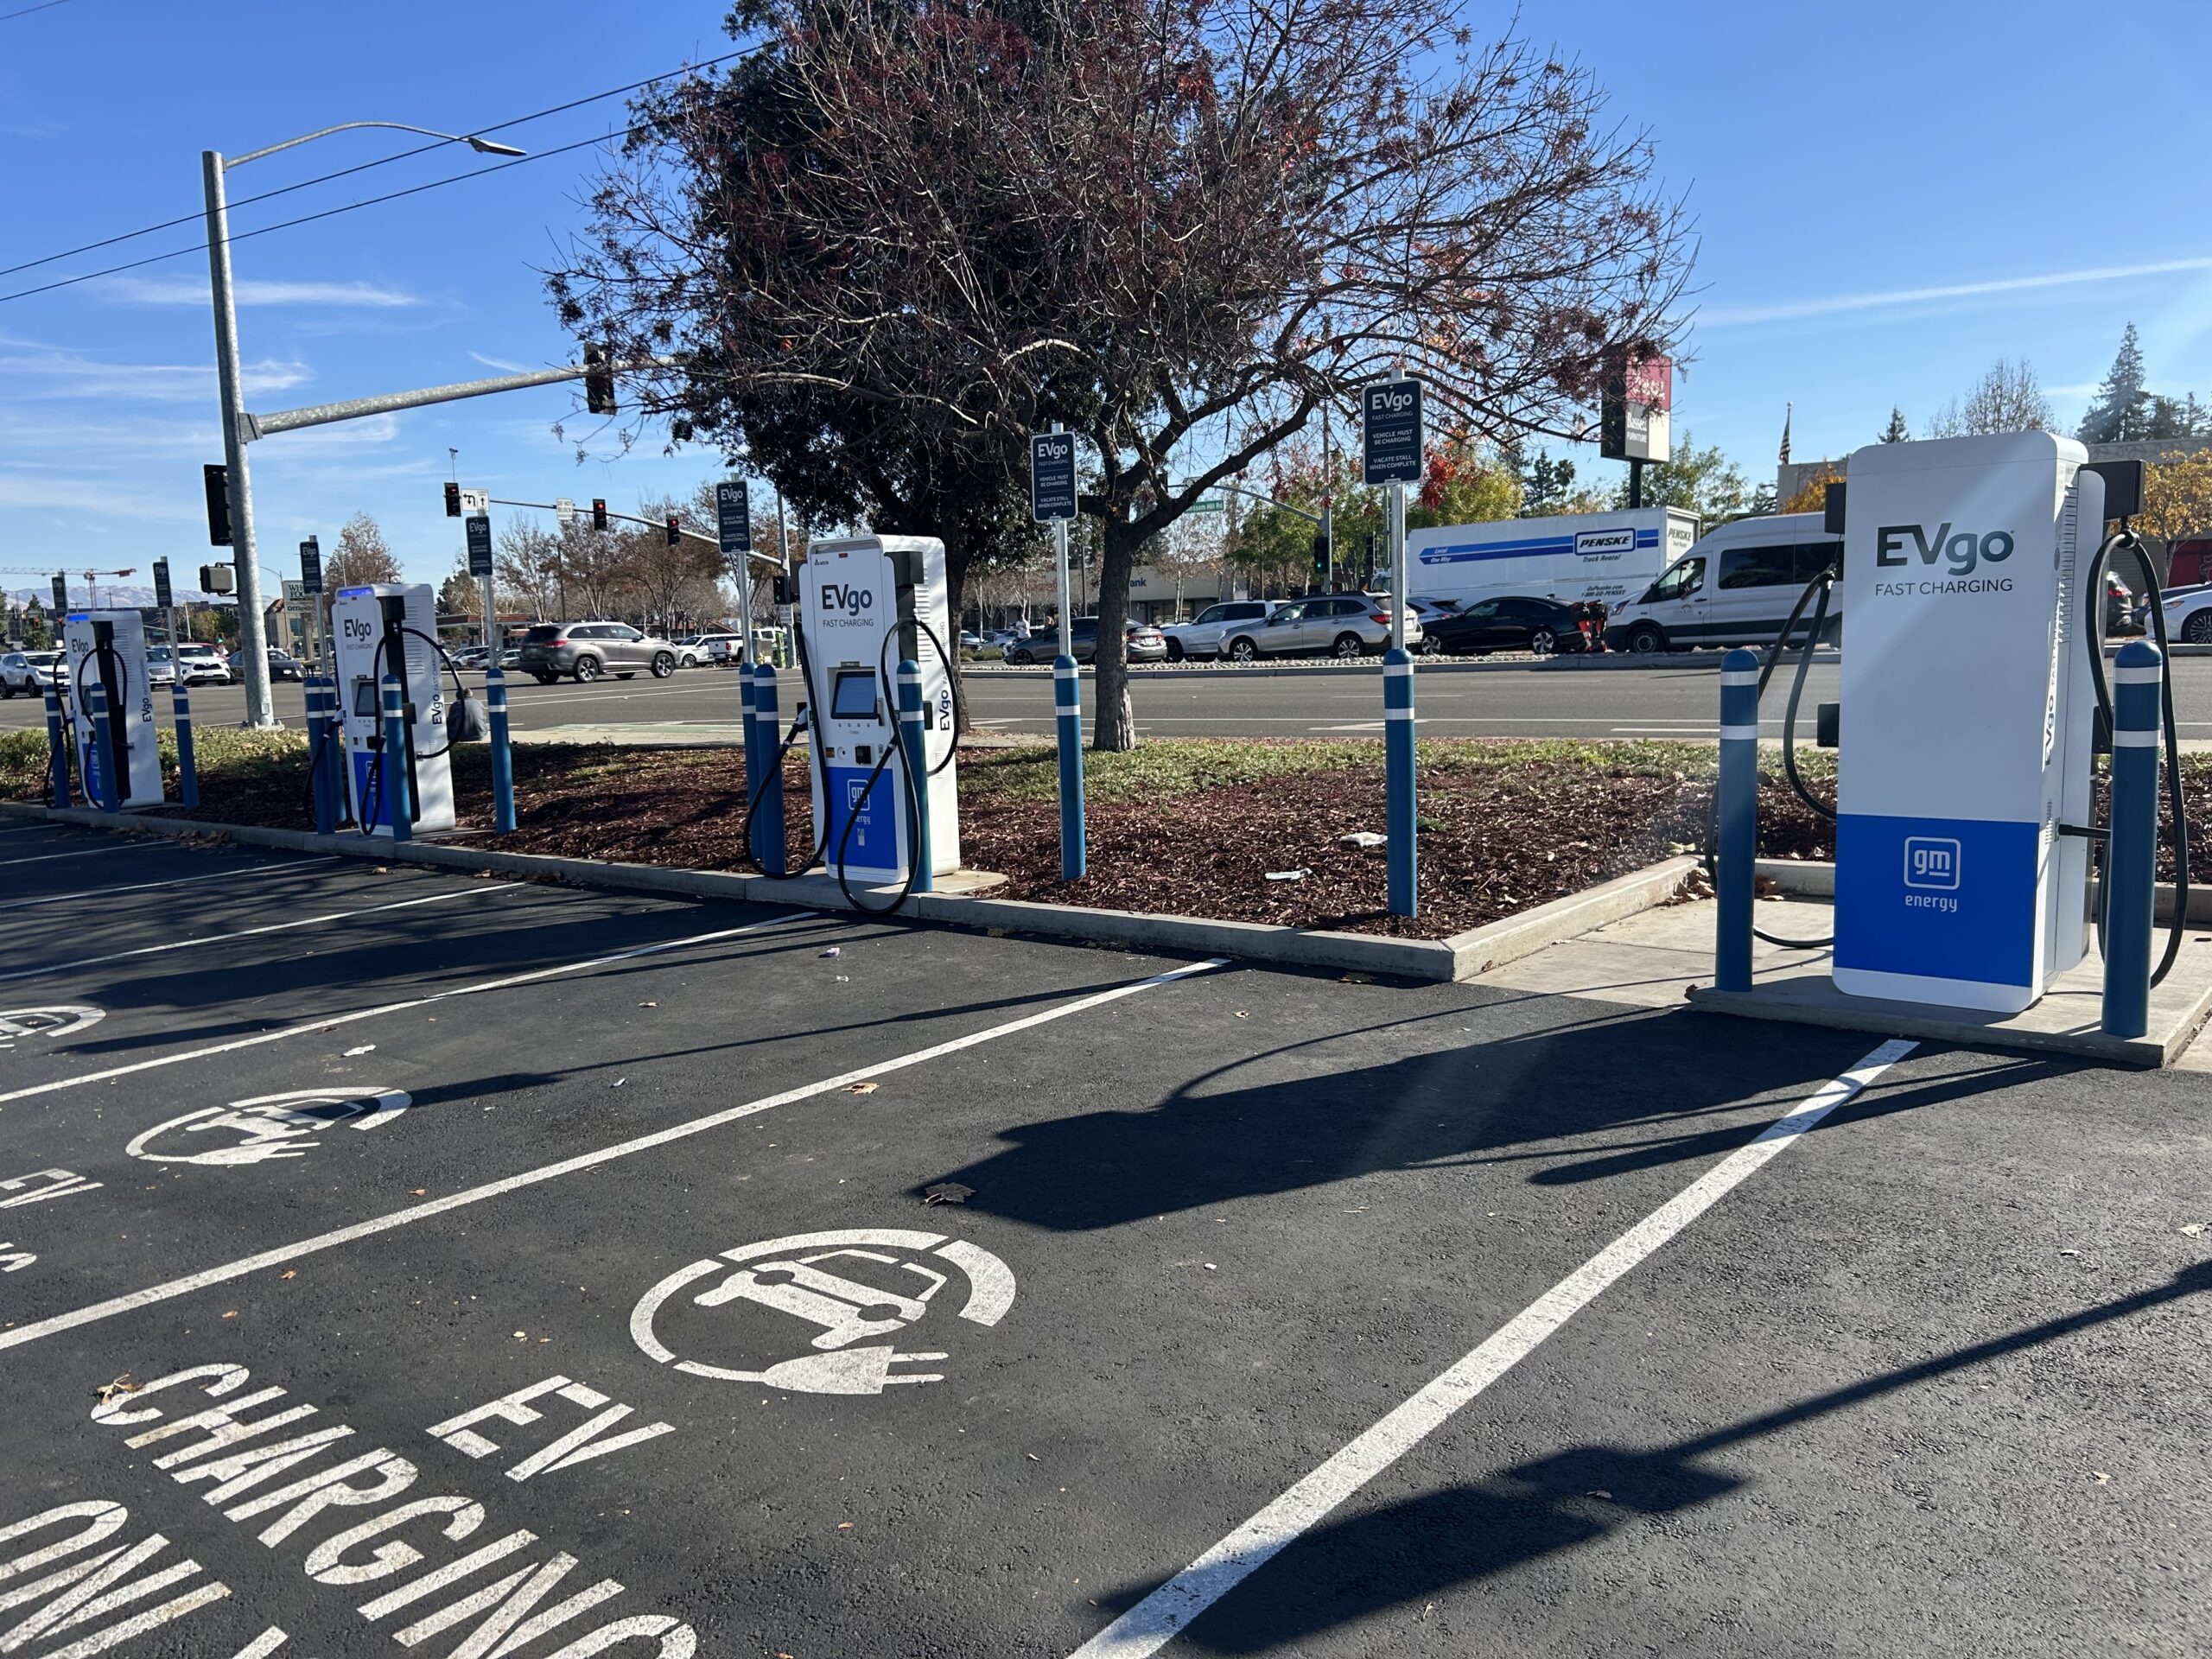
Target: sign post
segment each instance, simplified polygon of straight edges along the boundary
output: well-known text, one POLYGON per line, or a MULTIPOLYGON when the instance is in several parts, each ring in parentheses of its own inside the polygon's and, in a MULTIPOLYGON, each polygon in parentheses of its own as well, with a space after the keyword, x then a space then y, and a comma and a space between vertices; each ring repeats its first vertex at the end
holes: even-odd
POLYGON ((488 491, 462 490, 461 498, 468 511, 464 524, 469 572, 480 584, 484 618, 483 634, 486 648, 486 710, 490 746, 497 833, 512 833, 517 826, 505 683, 502 661, 504 639, 497 620, 493 541, 488 513, 488 491))
POLYGON ((1671 460, 1671 359, 1656 354, 1634 354, 1625 346, 1612 346, 1605 353, 1601 397, 1601 456, 1629 462, 1630 508, 1643 506, 1642 469, 1646 463, 1664 463, 1671 460))
POLYGON ((194 748, 185 671, 180 647, 169 567, 167 557, 156 557, 152 563, 156 607, 162 611, 168 634, 172 672, 172 703, 179 775, 180 803, 188 810, 199 804, 194 748))
POLYGON ((727 567, 734 568, 739 594, 741 725, 749 818, 753 824, 750 850, 757 868, 762 867, 765 827, 753 806, 760 798, 765 779, 774 767, 777 735, 772 728, 764 735, 759 732, 750 566, 752 543, 749 518, 749 491, 741 479, 719 480, 715 487, 717 540, 727 567))
POLYGON ((1053 668, 1058 760, 1062 878, 1065 882, 1081 879, 1086 869, 1080 690, 1077 664, 1072 658, 1068 529, 1078 509, 1073 437, 1057 422, 1051 433, 1031 435, 1031 493, 1033 519, 1052 524, 1055 542, 1058 648, 1053 668))
POLYGON ((1423 406, 1421 383, 1406 378, 1402 369, 1394 368, 1389 379, 1363 386, 1363 480, 1368 486, 1387 485, 1391 588, 1390 645, 1383 658, 1388 858, 1388 906, 1391 914, 1410 917, 1417 913, 1417 869, 1414 664, 1404 645, 1409 589, 1405 540, 1405 486, 1421 479, 1424 453, 1423 406))

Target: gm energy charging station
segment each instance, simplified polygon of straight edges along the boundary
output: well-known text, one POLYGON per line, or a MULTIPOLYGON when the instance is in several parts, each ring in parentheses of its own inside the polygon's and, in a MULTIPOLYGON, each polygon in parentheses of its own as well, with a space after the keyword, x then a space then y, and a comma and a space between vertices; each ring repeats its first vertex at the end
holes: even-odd
POLYGON ((62 642, 71 674, 72 734, 87 802, 96 805, 133 807, 161 804, 163 792, 143 621, 138 611, 95 610, 66 615, 62 642), (116 788, 111 799, 104 768, 106 756, 115 756, 116 788))
POLYGON ((2088 840, 2061 830, 2088 822, 2094 702, 2084 641, 2086 575, 2104 531, 2104 485, 2079 443, 2044 431, 1868 446, 1850 456, 1841 584, 1849 629, 1843 657, 1838 774, 1834 982, 1849 994, 2002 1013, 2024 1011, 2084 954, 2088 840))
POLYGON ((404 779, 404 799, 410 807, 406 833, 452 829, 455 822, 448 741, 447 708, 440 689, 433 592, 428 585, 375 584, 338 590, 331 611, 344 767, 355 822, 364 833, 392 836, 396 779, 404 779), (382 703, 382 680, 387 674, 397 677, 400 690, 399 753, 395 754, 387 736, 382 703))
POLYGON ((952 874, 961 864, 955 744, 955 704, 946 646, 950 621, 944 544, 934 537, 867 536, 815 543, 800 569, 802 656, 813 739, 812 809, 824 860, 847 886, 910 886, 917 868, 917 831, 927 848, 926 868, 931 877, 952 874), (899 664, 915 664, 919 684, 920 776, 900 741, 899 664), (916 799, 927 801, 925 813, 915 812, 916 799))

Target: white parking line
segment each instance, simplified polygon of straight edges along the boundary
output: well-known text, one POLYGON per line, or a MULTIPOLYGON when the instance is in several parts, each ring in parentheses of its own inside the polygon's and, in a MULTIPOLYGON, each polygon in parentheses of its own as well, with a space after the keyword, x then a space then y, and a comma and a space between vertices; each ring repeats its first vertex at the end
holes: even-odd
POLYGON ((1072 1659, 1141 1659, 1159 1650, 1209 1607, 1472 1401, 1615 1282, 1686 1229, 1707 1210, 1914 1049, 1914 1042, 1895 1039, 1885 1043, 1743 1147, 1729 1155, 1571 1274, 1488 1338, 1077 1650, 1072 1659))
POLYGON ((362 916, 442 902, 467 895, 510 888, 524 884, 509 881, 472 885, 423 897, 328 913, 218 934, 177 940, 91 957, 0 973, 0 982, 47 976, 130 958, 274 933, 362 916))
POLYGON ((0 868, 22 865, 132 849, 150 844, 134 841, 80 848, 65 852, 0 860, 0 868))
POLYGON ((276 1041, 474 994, 493 991, 661 952, 726 939, 811 918, 814 912, 800 912, 784 917, 664 942, 346 1013, 332 1014, 224 1043, 0 1093, 0 1104, 276 1041))
POLYGON ((148 891, 209 880, 234 879, 275 872, 283 872, 340 861, 336 855, 323 855, 285 862, 251 865, 161 880, 82 890, 0 903, 0 912, 89 898, 105 898, 123 893, 148 891))
POLYGON ((1222 957, 1177 968, 908 1053, 898 1056, 467 1190, 0 1333, 0 1350, 16 1347, 358 1240, 702 1134, 741 1119, 834 1091, 1051 1023, 1227 963, 1222 957))

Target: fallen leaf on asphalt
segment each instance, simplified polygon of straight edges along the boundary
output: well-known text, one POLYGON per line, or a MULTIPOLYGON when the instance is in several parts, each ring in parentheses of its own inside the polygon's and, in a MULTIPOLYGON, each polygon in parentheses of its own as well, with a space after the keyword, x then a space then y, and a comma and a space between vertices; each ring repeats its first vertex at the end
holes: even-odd
POLYGON ((373 874, 385 874, 389 873, 388 867, 374 867, 373 874))
POLYGON ((877 1083, 871 1081, 863 1081, 849 1085, 848 1091, 858 1095, 868 1095, 877 1091, 880 1086, 877 1083))
POLYGON ((841 956, 841 947, 833 945, 823 950, 819 954, 822 957, 830 958, 836 958, 841 956))
POLYGON ((2081 1252, 2078 1249, 2061 1249, 2056 1253, 2062 1257, 2075 1257, 2080 1255, 2081 1252))
POLYGON ((376 1046, 372 1044, 359 1046, 344 1052, 344 1058, 353 1058, 374 1052, 376 1046))
POLYGON ((220 1317, 225 1319, 229 1319, 238 1317, 238 1310, 231 1310, 224 1313, 220 1317))
POLYGON ((296 1270, 287 1269, 280 1277, 283 1280, 291 1280, 296 1278, 297 1274, 296 1270))
POLYGON ((1249 1018, 1249 1011, 1242 1010, 1238 1010, 1235 1012, 1235 1017, 1242 1019, 1249 1018))
POLYGON ((126 1372, 107 1383, 101 1385, 93 1391, 100 1403, 105 1404, 118 1395, 141 1391, 143 1386, 130 1381, 130 1373, 126 1372))
POLYGON ((616 1079, 611 1086, 616 1088, 623 1087, 626 1083, 626 1077, 616 1079))
POLYGON ((2101 1486, 2109 1484, 2112 1478, 2107 1472, 2101 1471, 2093 1471, 2095 1484, 2101 1486))
POLYGON ((853 1529, 855 1523, 848 1521, 838 1523, 836 1529, 853 1529))
POLYGON ((2207 1230, 2207 1223, 2183 1224, 2178 1230, 2183 1236, 2193 1237, 2202 1236, 2207 1230))
POLYGON ((657 1001, 649 1001, 638 1003, 638 1007, 646 1008, 656 1007, 659 1005, 657 1001))
POLYGON ((423 1196, 426 1192, 426 1189, 411 1189, 410 1193, 414 1196, 423 1196))
POLYGON ((940 1182, 925 1188, 923 1201, 925 1206, 946 1204, 963 1204, 974 1194, 975 1189, 957 1182, 940 1182))

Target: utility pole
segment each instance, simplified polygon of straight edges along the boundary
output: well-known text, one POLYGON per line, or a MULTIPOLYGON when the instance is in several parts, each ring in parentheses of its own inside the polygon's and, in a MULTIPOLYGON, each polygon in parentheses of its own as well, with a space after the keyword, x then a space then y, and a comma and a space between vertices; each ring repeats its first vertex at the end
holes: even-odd
POLYGON ((240 654, 245 658, 245 727, 270 729, 280 724, 274 716, 262 612, 246 447, 240 429, 243 404, 224 176, 226 165, 219 151, 207 150, 202 156, 222 437, 226 461, 232 541, 236 575, 240 654))
POLYGON ((1323 593, 1335 593, 1333 529, 1333 474, 1332 459, 1330 410, 1325 403, 1324 406, 1322 514, 1320 534, 1324 542, 1325 563, 1323 593))

